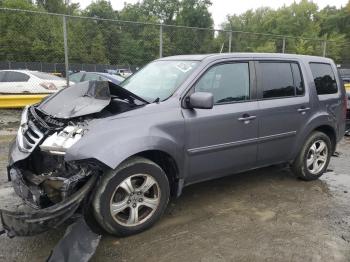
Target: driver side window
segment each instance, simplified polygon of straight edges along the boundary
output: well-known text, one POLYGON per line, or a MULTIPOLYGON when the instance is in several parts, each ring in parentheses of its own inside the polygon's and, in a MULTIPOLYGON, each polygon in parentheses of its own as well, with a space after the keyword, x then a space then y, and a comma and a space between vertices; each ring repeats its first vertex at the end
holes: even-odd
POLYGON ((234 63, 222 64, 216 65, 212 67, 206 72, 204 74, 196 84, 194 88, 195 88, 195 92, 209 92, 213 94, 215 104, 228 103, 232 102, 249 100, 250 98, 249 68, 248 62, 244 62, 240 63, 234 63))

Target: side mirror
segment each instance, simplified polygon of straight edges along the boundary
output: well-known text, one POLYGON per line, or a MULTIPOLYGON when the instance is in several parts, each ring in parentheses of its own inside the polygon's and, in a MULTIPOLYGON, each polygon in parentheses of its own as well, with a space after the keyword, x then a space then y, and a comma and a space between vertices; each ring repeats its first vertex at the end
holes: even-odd
POLYGON ((214 104, 214 101, 213 94, 208 92, 196 92, 187 97, 187 105, 189 108, 206 109, 212 109, 214 104))

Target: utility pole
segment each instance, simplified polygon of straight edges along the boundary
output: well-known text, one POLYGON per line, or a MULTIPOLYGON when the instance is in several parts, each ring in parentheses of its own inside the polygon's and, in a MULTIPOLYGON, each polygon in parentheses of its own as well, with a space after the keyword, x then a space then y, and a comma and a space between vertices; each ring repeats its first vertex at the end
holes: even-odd
POLYGON ((229 48, 228 52, 231 53, 232 47, 232 31, 230 31, 229 34, 229 48))
POLYGON ((162 58, 163 56, 163 25, 161 22, 159 30, 159 58, 162 58))
MULTIPOLYGON (((66 85, 68 88, 70 83, 69 80, 69 69, 68 52, 68 47, 67 30, 67 24, 66 17, 64 14, 63 19, 63 32, 64 48, 65 66, 66 81, 66 85)), ((69 4, 69 0, 65 0, 65 2, 66 10, 68 11, 69 4)))
POLYGON ((67 16, 63 15, 63 31, 64 49, 65 67, 66 80, 67 84, 66 82, 67 88, 69 85, 69 70, 68 53, 68 49, 67 32, 67 28, 66 17, 67 16))
POLYGON ((323 43, 323 57, 326 57, 327 41, 325 40, 323 43))

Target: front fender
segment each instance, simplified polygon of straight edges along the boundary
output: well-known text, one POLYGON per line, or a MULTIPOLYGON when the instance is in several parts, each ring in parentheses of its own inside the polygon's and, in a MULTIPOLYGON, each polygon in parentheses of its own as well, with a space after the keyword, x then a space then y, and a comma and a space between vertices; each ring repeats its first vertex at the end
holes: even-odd
POLYGON ((175 142, 164 138, 152 136, 148 136, 146 137, 142 137, 126 139, 118 139, 111 141, 107 144, 102 143, 101 141, 96 143, 91 143, 90 140, 89 143, 83 143, 78 146, 71 149, 67 152, 66 157, 66 161, 80 160, 87 159, 96 159, 111 168, 114 169, 123 161, 129 157, 144 151, 151 150, 157 150, 162 151, 170 155, 177 162, 179 161, 178 146, 175 142))

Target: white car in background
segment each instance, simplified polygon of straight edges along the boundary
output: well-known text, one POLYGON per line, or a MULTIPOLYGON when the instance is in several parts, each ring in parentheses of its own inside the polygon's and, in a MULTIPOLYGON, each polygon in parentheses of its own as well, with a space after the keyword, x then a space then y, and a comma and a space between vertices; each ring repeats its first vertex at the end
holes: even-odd
POLYGON ((37 71, 23 70, 0 70, 0 94, 17 94, 21 93, 38 94, 52 93, 56 92, 61 89, 67 86, 66 79, 50 74, 37 71))
POLYGON ((132 75, 133 74, 131 70, 129 69, 117 69, 116 72, 116 74, 121 76, 125 78, 126 78, 132 75))

